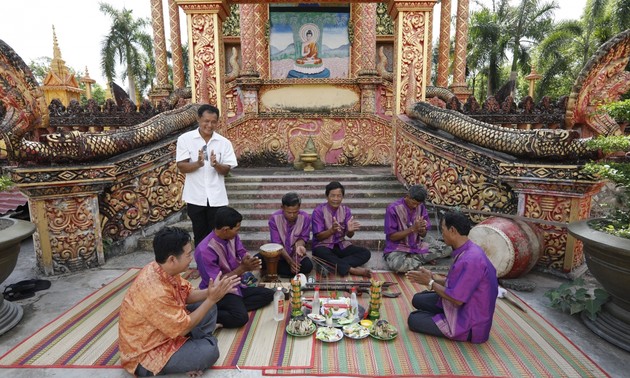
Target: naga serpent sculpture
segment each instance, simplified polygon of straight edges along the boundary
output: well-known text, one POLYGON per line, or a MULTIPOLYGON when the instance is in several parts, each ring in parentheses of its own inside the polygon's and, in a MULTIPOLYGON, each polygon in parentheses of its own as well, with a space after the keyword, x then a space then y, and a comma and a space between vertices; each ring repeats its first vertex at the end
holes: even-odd
POLYGON ((406 114, 411 118, 420 120, 429 127, 443 130, 450 133, 456 137, 480 146, 523 158, 543 159, 556 159, 575 160, 592 156, 593 152, 588 150, 585 144, 586 139, 579 139, 576 131, 569 130, 549 129, 525 130, 511 129, 482 122, 455 111, 440 108, 425 102, 420 102, 412 105, 408 108, 406 114))
POLYGON ((196 123, 198 104, 191 104, 161 113, 140 124, 111 132, 85 132, 53 133, 44 136, 44 142, 26 140, 27 133, 37 127, 48 127, 49 117, 43 94, 30 69, 9 45, 0 39, 0 158, 4 157, 13 162, 32 162, 40 164, 66 162, 85 162, 109 157, 156 142, 168 135, 184 129, 196 123))

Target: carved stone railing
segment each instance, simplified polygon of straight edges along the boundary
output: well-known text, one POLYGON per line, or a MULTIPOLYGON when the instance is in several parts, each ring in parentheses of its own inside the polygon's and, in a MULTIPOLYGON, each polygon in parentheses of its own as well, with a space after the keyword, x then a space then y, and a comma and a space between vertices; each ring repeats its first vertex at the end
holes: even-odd
MULTIPOLYGON (((539 269, 570 276, 581 274, 585 269, 582 245, 569 235, 563 224, 587 218, 591 208, 591 197, 599 191, 602 184, 581 173, 580 165, 530 162, 503 153, 499 153, 462 141, 443 131, 428 128, 421 123, 401 115, 393 120, 395 146, 393 167, 396 175, 402 183, 409 185, 420 183, 428 188, 431 202, 438 205, 476 210, 489 214, 504 213, 548 222, 540 227, 545 239, 544 252, 537 263, 539 269)), ((476 223, 491 215, 473 214, 472 218, 476 223)))

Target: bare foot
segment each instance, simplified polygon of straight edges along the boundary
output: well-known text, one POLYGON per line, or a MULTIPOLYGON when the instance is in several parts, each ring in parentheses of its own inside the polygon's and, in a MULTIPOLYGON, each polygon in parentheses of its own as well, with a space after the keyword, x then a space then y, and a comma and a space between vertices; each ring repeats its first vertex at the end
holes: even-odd
POLYGON ((351 269, 350 267, 349 273, 353 275, 365 276, 366 277, 371 277, 371 270, 370 270, 366 268, 362 268, 352 267, 351 269))
POLYGON ((191 371, 187 372, 187 375, 192 378, 201 377, 203 374, 203 370, 199 370, 195 371, 191 371))

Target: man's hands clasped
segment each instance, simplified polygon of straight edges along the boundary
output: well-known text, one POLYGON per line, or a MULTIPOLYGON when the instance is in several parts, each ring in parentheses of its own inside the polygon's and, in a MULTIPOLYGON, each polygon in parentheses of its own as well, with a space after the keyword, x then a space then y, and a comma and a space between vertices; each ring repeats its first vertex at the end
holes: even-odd
POLYGON ((223 277, 221 271, 214 280, 210 279, 209 281, 209 285, 207 289, 207 298, 214 303, 218 302, 220 300, 228 293, 240 283, 240 277, 235 275, 223 277))

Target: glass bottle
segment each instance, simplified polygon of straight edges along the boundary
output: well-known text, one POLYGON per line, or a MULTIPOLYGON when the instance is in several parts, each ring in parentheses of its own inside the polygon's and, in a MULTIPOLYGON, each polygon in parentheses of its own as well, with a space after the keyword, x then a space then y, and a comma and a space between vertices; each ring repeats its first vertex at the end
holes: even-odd
POLYGON ((358 319, 359 314, 358 307, 359 307, 357 297, 357 291, 356 287, 352 287, 351 292, 350 306, 351 306, 354 315, 354 319, 358 319))
POLYGON ((284 294, 281 287, 278 287, 275 293, 274 294, 273 302, 274 308, 274 320, 276 321, 280 321, 284 319, 284 294))
POLYGON ((312 309, 311 313, 316 315, 320 313, 320 308, 319 289, 320 291, 319 286, 316 286, 315 289, 313 297, 312 305, 312 309))

